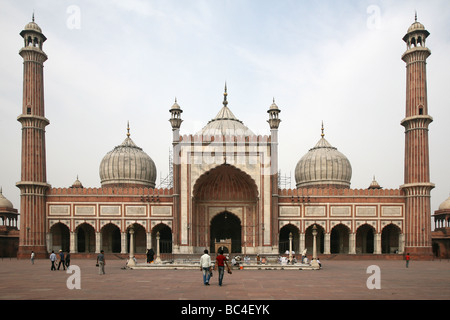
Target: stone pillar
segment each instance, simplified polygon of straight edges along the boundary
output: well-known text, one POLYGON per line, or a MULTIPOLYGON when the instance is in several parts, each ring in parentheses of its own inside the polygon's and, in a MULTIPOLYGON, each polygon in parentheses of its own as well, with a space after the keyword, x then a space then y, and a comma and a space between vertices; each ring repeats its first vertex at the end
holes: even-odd
POLYGON ((401 233, 399 236, 399 254, 403 254, 405 250, 405 237, 404 233, 401 233))
POLYGON ((53 233, 49 232, 47 233, 46 234, 46 238, 47 252, 51 252, 53 246, 52 241, 52 234, 53 233))
POLYGON ((316 242, 317 236, 317 228, 315 224, 314 225, 312 230, 313 240, 313 256, 311 262, 311 266, 318 268, 319 268, 319 265, 317 261, 317 240, 316 242))
POLYGON ((151 249, 152 247, 152 236, 151 232, 147 232, 146 235, 146 247, 147 249, 151 249))
POLYGON ((331 240, 330 242, 331 236, 331 234, 329 233, 325 233, 324 236, 324 254, 331 254, 330 246, 331 240))
POLYGON ((70 244, 69 249, 70 247, 70 252, 74 253, 77 252, 77 233, 75 232, 71 232, 70 235, 70 244))
POLYGON ((293 259, 292 252, 292 241, 293 237, 291 231, 289 234, 289 260, 293 265, 292 257, 293 259))
POLYGON ((349 236, 349 254, 356 254, 356 234, 354 233, 350 233, 349 236))
POLYGON ((160 235, 159 230, 156 235, 157 245, 157 255, 155 261, 157 263, 161 263, 160 252, 160 235))
POLYGON ((101 248, 102 244, 101 237, 101 232, 96 232, 95 235, 95 253, 100 253, 101 248))
POLYGON ((134 227, 132 226, 131 225, 129 229, 130 237, 130 245, 129 256, 129 260, 127 264, 128 267, 132 267, 136 265, 134 259, 134 227))
POLYGON ((121 254, 126 254, 127 252, 127 233, 125 232, 121 232, 121 254))
POLYGON ((381 254, 381 233, 377 233, 373 236, 375 237, 374 246, 374 254, 381 254))
POLYGON ((300 233, 299 236, 299 252, 303 251, 306 247, 305 246, 305 233, 300 233))

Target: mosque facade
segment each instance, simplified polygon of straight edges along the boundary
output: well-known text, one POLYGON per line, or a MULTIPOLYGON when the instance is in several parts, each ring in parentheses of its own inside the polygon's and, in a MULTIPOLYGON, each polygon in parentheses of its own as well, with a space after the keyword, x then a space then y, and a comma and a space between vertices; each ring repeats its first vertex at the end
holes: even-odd
POLYGON ((21 179, 16 185, 21 190, 19 257, 29 257, 30 250, 43 257, 54 249, 86 254, 101 252, 124 254, 131 252, 142 253, 161 244, 161 252, 176 255, 201 253, 206 248, 213 252, 222 244, 230 253, 278 255, 288 249, 289 242, 296 253, 305 249, 312 253, 313 242, 312 229, 317 228, 317 247, 320 255, 345 254, 401 255, 407 252, 422 257, 428 257, 432 255, 430 190, 434 187, 429 178, 428 126, 433 120, 428 114, 426 86, 426 59, 431 53, 425 45, 428 32, 417 20, 410 26, 404 38, 407 48, 402 58, 407 66, 407 89, 405 118, 400 122, 405 128, 405 180, 398 189, 384 189, 374 180, 367 189, 351 189, 352 168, 350 161, 327 140, 323 129, 317 143, 299 160, 295 169, 296 188, 282 190, 279 185, 278 166, 278 138, 281 111, 274 100, 267 110, 270 136, 256 135, 230 110, 226 85, 222 105, 215 116, 197 133, 181 134, 183 110, 176 101, 169 110, 172 133, 173 170, 170 188, 156 188, 156 166, 150 156, 132 140, 129 127, 123 141, 104 156, 99 166, 100 188, 85 187, 78 179, 69 187, 52 187, 46 181, 45 128, 50 122, 45 117, 44 105, 43 64, 48 58, 42 48, 46 38, 33 19, 20 34, 25 43, 19 53, 24 61, 23 105, 18 120, 22 125, 22 164, 21 179))

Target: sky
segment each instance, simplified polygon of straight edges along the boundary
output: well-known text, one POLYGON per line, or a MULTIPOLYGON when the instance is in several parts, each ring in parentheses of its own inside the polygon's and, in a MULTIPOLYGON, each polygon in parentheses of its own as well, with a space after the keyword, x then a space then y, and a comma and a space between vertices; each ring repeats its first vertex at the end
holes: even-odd
POLYGON ((216 115, 222 106, 224 85, 227 84, 229 109, 253 131, 261 135, 270 135, 267 112, 274 99, 281 111, 279 133, 279 168, 283 176, 290 176, 291 187, 295 188, 294 170, 297 163, 319 140, 323 121, 325 138, 350 160, 352 167, 351 189, 366 189, 374 177, 384 189, 398 189, 404 182, 404 128, 399 124, 405 116, 406 71, 401 56, 407 49, 402 40, 417 11, 418 19, 430 33, 426 44, 432 53, 427 62, 428 99, 429 113, 434 119, 429 128, 431 182, 436 185, 431 193, 432 213, 450 196, 449 141, 450 134, 448 97, 450 66, 447 55, 450 50, 450 5, 449 0, 341 1, 261 0, 115 0, 106 1, 2 0, 0 4, 1 55, 0 64, 0 129, 2 152, 0 159, 0 184, 4 196, 20 210, 20 191, 15 185, 20 179, 21 125, 17 120, 22 106, 23 62, 18 53, 24 42, 19 33, 35 14, 35 20, 47 38, 43 48, 49 59, 44 63, 45 108, 50 124, 46 129, 47 180, 53 187, 70 187, 78 177, 85 187, 100 187, 99 166, 103 157, 126 138, 128 120, 132 140, 154 160, 158 172, 157 185, 169 172, 169 155, 172 139, 169 110, 176 99, 183 111, 181 134, 194 134, 216 115))

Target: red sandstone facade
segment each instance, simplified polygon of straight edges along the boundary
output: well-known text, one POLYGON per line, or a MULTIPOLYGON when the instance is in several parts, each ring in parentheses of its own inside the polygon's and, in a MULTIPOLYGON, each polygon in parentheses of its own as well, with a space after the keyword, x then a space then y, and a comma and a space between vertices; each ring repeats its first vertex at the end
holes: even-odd
MULTIPOLYGON (((175 103, 170 110, 174 152, 173 187, 169 189, 117 186, 97 188, 84 188, 79 182, 68 188, 51 188, 46 181, 45 146, 45 126, 49 124, 44 112, 43 63, 47 58, 41 47, 45 37, 33 20, 21 34, 25 40, 25 47, 19 52, 24 59, 24 90, 22 114, 18 118, 23 127, 21 181, 16 184, 21 190, 21 219, 19 257, 28 257, 32 249, 41 257, 54 250, 69 250, 73 253, 93 253, 103 251, 124 254, 130 251, 130 227, 134 230, 134 253, 145 253, 146 249, 155 248, 157 232, 164 243, 163 252, 175 254, 201 253, 205 247, 213 249, 216 241, 232 238, 232 252, 243 254, 278 254, 286 251, 289 235, 293 235, 293 250, 297 253, 305 248, 312 252, 312 225, 318 228, 318 254, 380 254, 396 255, 408 252, 427 257, 431 252, 431 236, 430 191, 433 186, 429 181, 428 138, 428 125, 432 119, 427 114, 425 61, 430 51, 424 47, 410 47, 412 38, 417 45, 416 33, 421 35, 420 42, 423 46, 428 33, 417 26, 404 37, 409 47, 403 58, 407 64, 407 94, 406 117, 401 123, 405 128, 405 181, 401 189, 387 190, 372 187, 362 190, 346 188, 313 187, 284 190, 278 188, 278 131, 280 111, 274 102, 268 111, 271 135, 262 137, 249 134, 245 138, 208 137, 193 135, 180 135, 182 109, 175 103)), ((212 123, 240 123, 227 107, 227 94, 225 89, 224 107, 212 123)))

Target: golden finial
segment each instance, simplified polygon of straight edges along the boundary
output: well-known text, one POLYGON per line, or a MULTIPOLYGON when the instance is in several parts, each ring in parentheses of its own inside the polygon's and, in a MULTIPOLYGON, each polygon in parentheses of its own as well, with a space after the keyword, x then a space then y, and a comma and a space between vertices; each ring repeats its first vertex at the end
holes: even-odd
POLYGON ((130 137, 130 132, 129 121, 127 121, 127 137, 130 137))
POLYGON ((324 129, 323 122, 322 120, 322 125, 321 130, 322 134, 321 132, 321 137, 324 138, 324 129))

